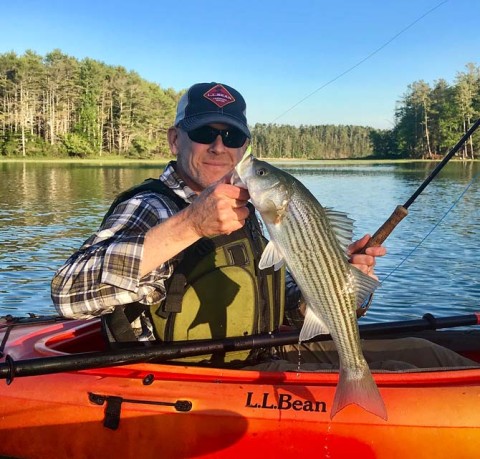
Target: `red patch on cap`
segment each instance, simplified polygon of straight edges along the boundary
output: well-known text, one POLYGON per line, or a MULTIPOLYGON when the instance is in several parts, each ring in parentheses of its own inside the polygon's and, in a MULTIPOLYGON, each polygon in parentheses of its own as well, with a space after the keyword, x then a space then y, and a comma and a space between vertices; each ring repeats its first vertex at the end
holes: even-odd
POLYGON ((235 102, 235 99, 229 92, 225 87, 220 84, 218 84, 212 88, 204 94, 204 97, 216 105, 221 108, 231 103, 235 102))

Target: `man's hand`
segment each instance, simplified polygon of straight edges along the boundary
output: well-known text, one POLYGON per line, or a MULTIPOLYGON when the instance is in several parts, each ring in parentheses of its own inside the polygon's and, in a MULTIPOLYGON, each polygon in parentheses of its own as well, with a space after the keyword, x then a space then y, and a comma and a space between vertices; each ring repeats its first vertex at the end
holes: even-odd
POLYGON ((229 234, 243 226, 250 210, 246 207, 249 197, 248 190, 225 183, 221 181, 210 186, 200 193, 191 205, 159 224, 151 228, 146 235, 143 254, 140 267, 140 273, 142 277, 172 258, 202 237, 207 237, 222 234, 229 234))
POLYGON ((185 211, 188 213, 191 224, 196 233, 201 237, 208 237, 223 234, 229 234, 243 226, 249 214, 247 203, 249 199, 249 195, 246 189, 225 183, 217 183, 210 186, 200 193, 194 201, 185 211))
POLYGON ((387 252, 384 246, 372 247, 366 248, 365 254, 359 253, 371 238, 371 235, 365 235, 360 239, 352 243, 348 248, 348 252, 350 255, 350 263, 361 271, 377 280, 379 279, 374 273, 374 268, 376 261, 376 257, 384 256, 387 252))

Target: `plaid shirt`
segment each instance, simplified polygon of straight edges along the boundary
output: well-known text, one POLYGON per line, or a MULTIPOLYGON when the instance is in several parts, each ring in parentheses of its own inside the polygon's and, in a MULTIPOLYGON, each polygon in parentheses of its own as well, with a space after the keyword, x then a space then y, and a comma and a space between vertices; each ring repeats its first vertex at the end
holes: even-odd
MULTIPOLYGON (((154 226, 166 220, 178 211, 178 207, 167 197, 153 192, 143 192, 119 204, 101 227, 66 262, 56 273, 52 281, 52 299, 58 312, 64 317, 85 319, 95 317, 112 311, 117 306, 137 302, 147 305, 160 302, 165 296, 165 282, 172 274, 176 264, 171 259, 140 279, 139 270, 146 232, 154 226)), ((197 196, 180 178, 175 171, 175 162, 171 161, 159 178, 180 197, 190 204, 197 196)), ((291 277, 287 274, 287 309, 293 309, 298 302, 299 292, 291 277)), ((138 330, 151 330, 151 325, 146 323, 144 316, 142 325, 137 324, 138 330)))
MULTIPOLYGON (((178 211, 177 206, 168 198, 153 192, 142 192, 127 201, 120 203, 102 226, 66 262, 56 273, 52 281, 52 299, 60 315, 71 318, 90 318, 112 311, 115 306, 127 304, 138 301, 146 305, 157 303, 165 297, 164 283, 171 275, 175 266, 171 260, 166 262, 144 277, 140 279, 139 270, 146 232, 154 226, 166 220, 178 211)), ((175 171, 175 162, 171 162, 165 169, 160 179, 179 196, 190 204, 196 195, 178 176, 175 171)))

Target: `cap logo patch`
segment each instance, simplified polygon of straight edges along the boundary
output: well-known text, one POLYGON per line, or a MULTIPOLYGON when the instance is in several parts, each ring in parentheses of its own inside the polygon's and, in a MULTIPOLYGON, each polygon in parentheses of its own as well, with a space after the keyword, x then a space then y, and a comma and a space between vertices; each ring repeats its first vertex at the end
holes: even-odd
POLYGON ((204 94, 204 97, 213 103, 220 108, 221 108, 231 103, 235 102, 235 99, 225 87, 220 84, 218 84, 212 88, 204 94))

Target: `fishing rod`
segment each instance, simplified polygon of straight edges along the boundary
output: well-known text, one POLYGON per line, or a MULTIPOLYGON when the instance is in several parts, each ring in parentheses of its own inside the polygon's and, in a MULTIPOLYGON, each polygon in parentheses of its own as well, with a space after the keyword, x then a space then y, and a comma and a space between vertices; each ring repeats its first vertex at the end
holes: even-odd
POLYGON ((410 206, 448 162, 480 125, 480 119, 478 119, 452 149, 447 153, 443 159, 406 202, 402 205, 398 205, 392 214, 375 233, 363 249, 361 253, 364 253, 367 248, 379 246, 383 243, 396 227, 408 214, 408 209, 410 206))
MULTIPOLYGON (((12 383, 15 377, 43 375, 61 372, 74 371, 148 362, 161 363, 169 360, 220 352, 226 352, 285 345, 298 343, 300 330, 289 332, 278 332, 228 338, 216 340, 202 340, 169 344, 154 344, 102 352, 90 352, 59 356, 29 359, 15 361, 12 356, 7 356, 4 363, 0 363, 0 379, 6 379, 7 384, 12 383)), ((361 325, 359 328, 361 337, 365 338, 396 333, 407 333, 471 325, 480 325, 480 312, 470 314, 445 317, 435 317, 431 314, 426 314, 420 319, 361 325)), ((318 341, 331 339, 330 335, 319 335, 310 341, 318 341)))

